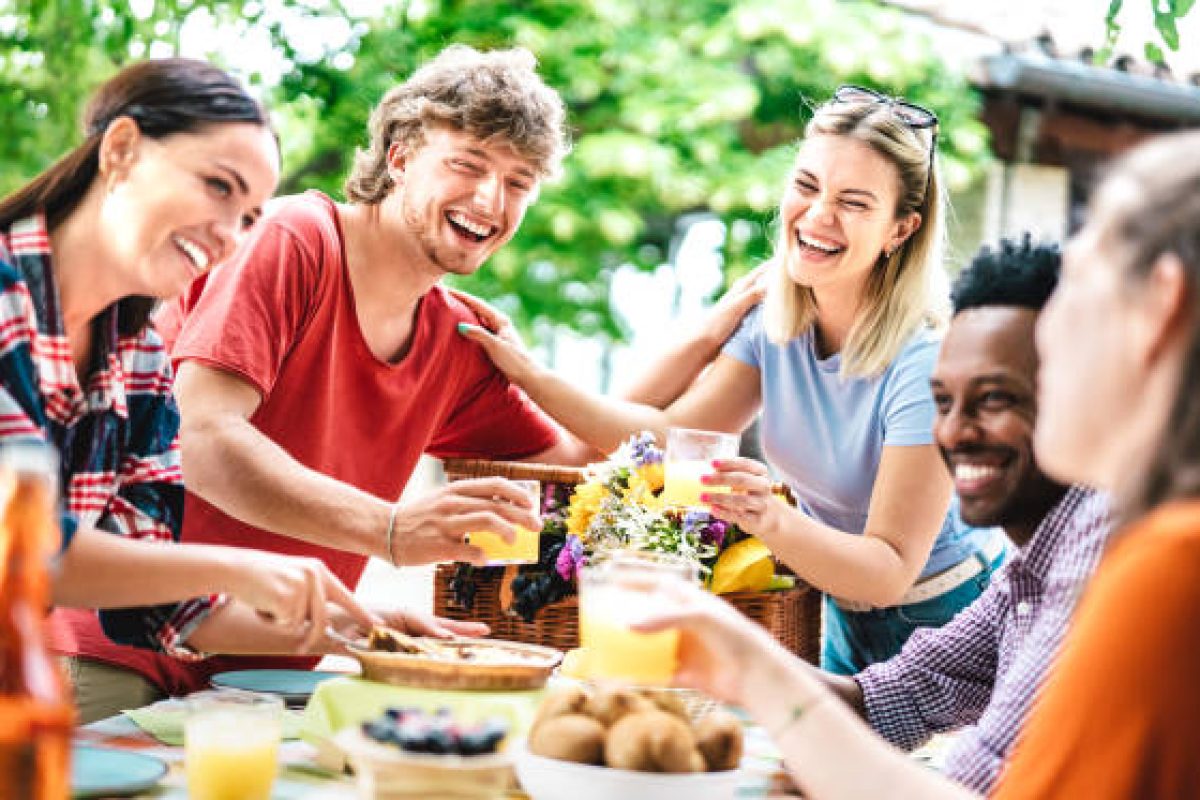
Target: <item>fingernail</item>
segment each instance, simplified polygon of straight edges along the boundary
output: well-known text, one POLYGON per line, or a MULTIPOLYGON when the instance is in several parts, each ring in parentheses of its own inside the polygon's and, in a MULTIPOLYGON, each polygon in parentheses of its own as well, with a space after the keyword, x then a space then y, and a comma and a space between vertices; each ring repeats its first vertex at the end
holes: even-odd
POLYGON ((705 474, 706 475, 701 475, 699 480, 703 484, 709 484, 713 482, 714 476, 709 475, 705 474))
POLYGON ((715 469, 721 469, 723 465, 723 460, 715 459, 711 462, 711 466, 715 469))
POLYGON ((468 323, 463 322, 459 322, 456 327, 457 331, 460 335, 464 335, 469 332, 474 327, 468 323))
POLYGON ((699 498, 701 502, 705 503, 709 503, 712 499, 712 495, 705 493, 701 493, 699 498))

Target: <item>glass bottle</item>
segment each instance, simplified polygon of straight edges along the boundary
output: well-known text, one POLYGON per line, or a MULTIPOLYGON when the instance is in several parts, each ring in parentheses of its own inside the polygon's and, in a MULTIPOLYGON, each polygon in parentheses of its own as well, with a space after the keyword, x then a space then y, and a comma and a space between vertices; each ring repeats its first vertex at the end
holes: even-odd
POLYGON ((70 752, 74 713, 59 669, 45 642, 45 618, 50 598, 48 562, 58 550, 61 536, 57 507, 57 456, 48 445, 19 443, 0 446, 0 800, 58 800, 69 796, 70 752))

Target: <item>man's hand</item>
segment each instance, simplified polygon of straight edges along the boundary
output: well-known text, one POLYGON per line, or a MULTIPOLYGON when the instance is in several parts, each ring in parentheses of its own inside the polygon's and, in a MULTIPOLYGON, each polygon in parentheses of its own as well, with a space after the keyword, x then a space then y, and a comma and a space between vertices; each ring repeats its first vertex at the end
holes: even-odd
MULTIPOLYGON (((373 608, 371 612, 375 624, 382 625, 416 636, 426 636, 445 639, 457 636, 472 637, 483 637, 490 633, 489 627, 482 622, 462 621, 439 617, 426 612, 395 608, 373 608)), ((349 616, 341 609, 329 607, 329 626, 344 639, 355 640, 363 638, 369 631, 369 627, 365 628, 355 619, 349 616)), ((321 652, 344 654, 349 654, 342 642, 328 636, 321 648, 321 652)))
POLYGON ((537 532, 543 525, 536 506, 537 500, 511 482, 500 478, 481 478, 454 482, 412 502, 402 504, 397 510, 391 557, 395 564, 416 565, 442 561, 456 561, 479 564, 486 560, 481 549, 464 543, 466 535, 471 532, 492 531, 511 544, 515 536, 514 525, 537 532))

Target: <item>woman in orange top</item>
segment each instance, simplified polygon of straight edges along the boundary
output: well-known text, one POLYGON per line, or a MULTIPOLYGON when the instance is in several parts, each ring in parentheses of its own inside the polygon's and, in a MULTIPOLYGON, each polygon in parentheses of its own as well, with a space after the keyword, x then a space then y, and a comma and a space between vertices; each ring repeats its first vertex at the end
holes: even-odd
MULTIPOLYGON (((1096 194, 1087 226, 1067 248, 1060 287, 1039 321, 1039 415, 1035 437, 1038 460, 1046 472, 1062 482, 1097 485, 1110 492, 1126 525, 1082 600, 1068 641, 995 792, 998 798, 1200 798, 1200 682, 1195 677, 1200 655, 1200 382, 1200 158, 1200 132, 1168 136, 1136 149, 1120 162, 1096 194)), ((679 610, 647 624, 645 629, 682 628, 680 681, 746 707, 781 746, 789 768, 809 798, 966 798, 970 792, 917 764, 873 735, 851 710, 831 696, 815 675, 725 603, 692 587, 679 587, 679 610)))

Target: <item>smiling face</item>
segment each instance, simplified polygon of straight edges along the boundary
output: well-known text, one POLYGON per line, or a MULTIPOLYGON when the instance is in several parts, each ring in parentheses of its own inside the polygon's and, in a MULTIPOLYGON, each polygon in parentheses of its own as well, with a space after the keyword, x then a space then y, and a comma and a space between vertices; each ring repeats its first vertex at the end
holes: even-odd
POLYGON ((987 306, 968 309, 956 315, 946 335, 931 382, 936 408, 935 437, 953 478, 964 521, 975 526, 1003 526, 1019 545, 1025 541, 1064 491, 1041 472, 1033 456, 1033 433, 1037 413, 1035 379, 1038 367, 1033 338, 1038 311, 1014 306, 987 306))
POLYGON ((504 142, 484 142, 466 133, 440 127, 425 131, 425 143, 410 152, 395 144, 389 155, 397 188, 384 204, 398 204, 402 227, 401 234, 414 245, 419 256, 440 273, 472 274, 516 232, 540 184, 535 165, 504 142))
POLYGON ((109 253, 127 294, 169 298, 182 293, 194 279, 229 257, 276 187, 279 173, 279 153, 272 135, 266 127, 250 123, 215 123, 194 133, 178 133, 155 140, 140 134, 132 120, 123 117, 111 126, 101 149, 101 180, 107 185, 100 210, 102 228, 107 232, 109 253))
POLYGON ((859 289, 883 253, 898 246, 920 226, 920 216, 915 213, 896 218, 900 181, 896 166, 866 143, 848 136, 818 135, 805 140, 798 152, 791 182, 781 202, 782 247, 787 273, 796 284, 817 290, 838 284, 859 289))

